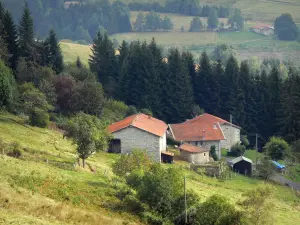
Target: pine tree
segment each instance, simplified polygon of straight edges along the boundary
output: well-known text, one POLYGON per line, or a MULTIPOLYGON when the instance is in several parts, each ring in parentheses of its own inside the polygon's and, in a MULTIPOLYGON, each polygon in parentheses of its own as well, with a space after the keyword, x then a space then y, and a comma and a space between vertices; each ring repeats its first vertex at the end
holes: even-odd
POLYGON ((100 32, 98 32, 97 36, 94 41, 92 49, 92 55, 90 55, 89 64, 92 72, 96 72, 98 79, 103 85, 105 92, 109 94, 110 96, 114 95, 116 85, 118 81, 118 65, 117 58, 115 54, 115 50, 114 50, 112 41, 109 40, 107 33, 102 36, 100 32))
POLYGON ((269 132, 268 136, 277 135, 279 131, 278 122, 279 124, 278 117, 279 119, 280 102, 282 86, 282 79, 281 79, 279 71, 277 67, 273 67, 271 72, 269 76, 269 87, 268 92, 270 93, 270 97, 268 106, 268 110, 270 113, 270 117, 269 132))
POLYGON ((64 66, 63 61, 63 57, 59 43, 56 37, 56 35, 55 31, 51 29, 49 33, 49 35, 45 42, 45 47, 47 56, 47 60, 46 64, 52 68, 57 74, 61 72, 62 72, 64 66))
POLYGON ((76 63, 76 67, 80 69, 83 68, 83 65, 79 56, 77 56, 76 63))
POLYGON ((283 137, 290 143, 295 141, 300 138, 300 79, 299 75, 293 67, 289 67, 289 76, 285 81, 283 85, 283 89, 281 97, 281 107, 279 113, 280 118, 279 121, 280 132, 283 137))
POLYGON ((133 27, 134 25, 134 30, 138 32, 144 32, 145 30, 145 18, 142 12, 139 12, 137 16, 136 22, 135 20, 133 27))
POLYGON ((167 89, 167 96, 166 109, 165 114, 168 119, 168 122, 180 122, 184 121, 189 118, 192 112, 193 104, 193 92, 190 77, 188 73, 188 70, 184 61, 183 61, 178 49, 171 49, 168 58, 168 74, 167 72, 168 79, 168 83, 164 84, 167 89))
POLYGON ((10 54, 10 58, 9 61, 12 68, 14 70, 16 69, 17 65, 18 58, 19 52, 18 41, 17 43, 18 35, 17 30, 13 20, 12 15, 8 12, 10 11, 6 11, 3 20, 3 25, 5 30, 6 36, 5 34, 4 41, 5 41, 7 45, 8 53, 10 54))
POLYGON ((33 61, 33 57, 32 55, 34 52, 34 28, 33 19, 27 3, 25 3, 25 4, 19 27, 19 36, 20 56, 23 57, 28 58, 33 61))
POLYGON ((211 113, 218 116, 222 110, 221 107, 221 99, 220 94, 221 90, 220 83, 220 79, 224 71, 223 64, 222 66, 221 60, 218 60, 216 65, 213 71, 212 76, 212 81, 210 103, 211 113))
POLYGON ((200 59, 200 64, 197 76, 196 77, 195 88, 194 86, 195 92, 195 98, 197 105, 198 105, 206 111, 211 113, 210 102, 210 89, 212 82, 212 69, 210 63, 210 61, 206 52, 203 52, 200 59))
POLYGON ((218 18, 218 14, 216 9, 214 8, 212 8, 210 13, 209 16, 207 23, 208 23, 208 29, 213 29, 217 28, 219 23, 218 18))

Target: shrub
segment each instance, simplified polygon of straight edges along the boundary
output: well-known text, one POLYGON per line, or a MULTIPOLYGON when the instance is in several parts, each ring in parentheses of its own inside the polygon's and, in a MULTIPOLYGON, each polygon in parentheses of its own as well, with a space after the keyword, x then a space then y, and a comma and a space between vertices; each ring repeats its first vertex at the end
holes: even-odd
POLYGON ((271 159, 276 160, 284 159, 284 158, 290 154, 290 147, 288 143, 284 140, 281 138, 275 137, 271 137, 268 143, 264 146, 264 150, 265 150, 267 155, 271 157, 271 159))
POLYGON ((148 170, 152 162, 145 151, 140 150, 136 149, 137 150, 133 150, 131 154, 125 155, 126 154, 121 155, 119 159, 113 164, 112 168, 114 173, 118 176, 122 177, 129 174, 135 170, 148 170))
POLYGON ((189 225, 199 225, 199 223, 197 219, 197 208, 190 208, 189 210, 188 208, 187 215, 187 223, 185 223, 185 212, 182 212, 174 221, 174 225, 184 225, 182 224, 189 225))
POLYGON ((164 223, 164 219, 158 215, 150 212, 147 212, 143 213, 143 218, 148 224, 155 225, 163 225, 164 223))
POLYGON ((261 178, 267 180, 269 180, 271 176, 275 173, 275 169, 270 159, 266 156, 264 157, 263 157, 257 165, 256 168, 256 175, 261 178))
POLYGON ((39 127, 43 128, 48 126, 49 122, 49 114, 45 111, 41 109, 35 108, 31 111, 29 118, 29 123, 30 125, 39 127))
POLYGON ((246 147, 240 144, 241 143, 237 143, 231 147, 231 153, 234 154, 236 155, 234 156, 242 156, 246 150, 246 147))
POLYGON ((9 152, 7 154, 8 156, 16 158, 20 158, 22 155, 22 150, 20 149, 20 145, 17 143, 16 142, 12 143, 9 147, 9 152))
POLYGON ((216 161, 218 160, 218 157, 216 153, 216 146, 214 145, 213 144, 210 148, 210 153, 209 153, 212 158, 216 161))

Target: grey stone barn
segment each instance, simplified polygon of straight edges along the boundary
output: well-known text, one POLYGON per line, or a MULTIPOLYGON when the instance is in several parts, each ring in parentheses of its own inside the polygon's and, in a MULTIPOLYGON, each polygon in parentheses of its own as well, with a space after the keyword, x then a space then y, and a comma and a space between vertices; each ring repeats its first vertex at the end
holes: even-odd
POLYGON ((166 139, 166 134, 168 126, 164 122, 153 117, 145 114, 140 113, 128 117, 122 120, 112 124, 108 128, 109 132, 113 135, 113 139, 110 144, 108 151, 115 153, 131 153, 135 149, 139 149, 147 151, 147 153, 153 160, 157 162, 161 162, 161 154, 166 151, 167 146, 166 139))

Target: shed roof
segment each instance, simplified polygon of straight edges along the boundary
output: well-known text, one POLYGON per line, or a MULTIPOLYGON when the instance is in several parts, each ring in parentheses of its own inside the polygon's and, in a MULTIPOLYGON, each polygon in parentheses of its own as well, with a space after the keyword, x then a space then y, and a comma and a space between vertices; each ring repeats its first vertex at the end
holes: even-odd
POLYGON ((249 159, 243 156, 242 156, 232 159, 230 163, 233 165, 241 161, 246 161, 252 164, 253 164, 252 160, 249 159))
POLYGON ((180 150, 185 151, 192 153, 201 153, 208 152, 208 150, 202 147, 194 146, 196 145, 186 144, 187 143, 183 144, 179 147, 180 150))
POLYGON ((164 122, 153 117, 151 116, 140 113, 127 117, 122 120, 112 124, 108 127, 109 132, 113 133, 125 128, 130 127, 135 127, 137 128, 153 134, 157 136, 163 136, 166 132, 168 126, 164 122))
POLYGON ((271 25, 267 24, 263 24, 259 23, 261 24, 257 24, 251 27, 253 29, 273 29, 275 28, 271 25))

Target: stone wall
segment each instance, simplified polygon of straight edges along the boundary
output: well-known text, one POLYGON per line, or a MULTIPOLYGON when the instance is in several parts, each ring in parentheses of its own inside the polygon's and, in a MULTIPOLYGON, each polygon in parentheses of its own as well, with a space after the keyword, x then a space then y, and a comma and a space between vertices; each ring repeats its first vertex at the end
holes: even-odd
POLYGON ((209 152, 201 153, 192 153, 185 151, 181 151, 180 154, 181 158, 182 158, 186 161, 191 162, 189 163, 200 164, 204 164, 208 162, 209 162, 209 152))
POLYGON ((116 139, 120 139, 121 141, 121 153, 130 153, 134 149, 139 149, 146 150, 149 156, 158 162, 161 162, 161 152, 166 150, 166 134, 162 137, 157 136, 150 133, 134 127, 128 127, 126 128, 113 133, 114 138, 116 139))
POLYGON ((196 141, 198 142, 192 141, 193 142, 189 141, 191 142, 186 142, 188 143, 196 146, 203 147, 209 151, 210 151, 211 146, 216 146, 216 152, 219 159, 221 158, 221 145, 220 141, 196 141))
POLYGON ((240 129, 236 128, 237 127, 232 126, 229 124, 221 124, 221 128, 226 139, 221 141, 221 148, 224 148, 229 149, 235 144, 240 142, 240 129))

